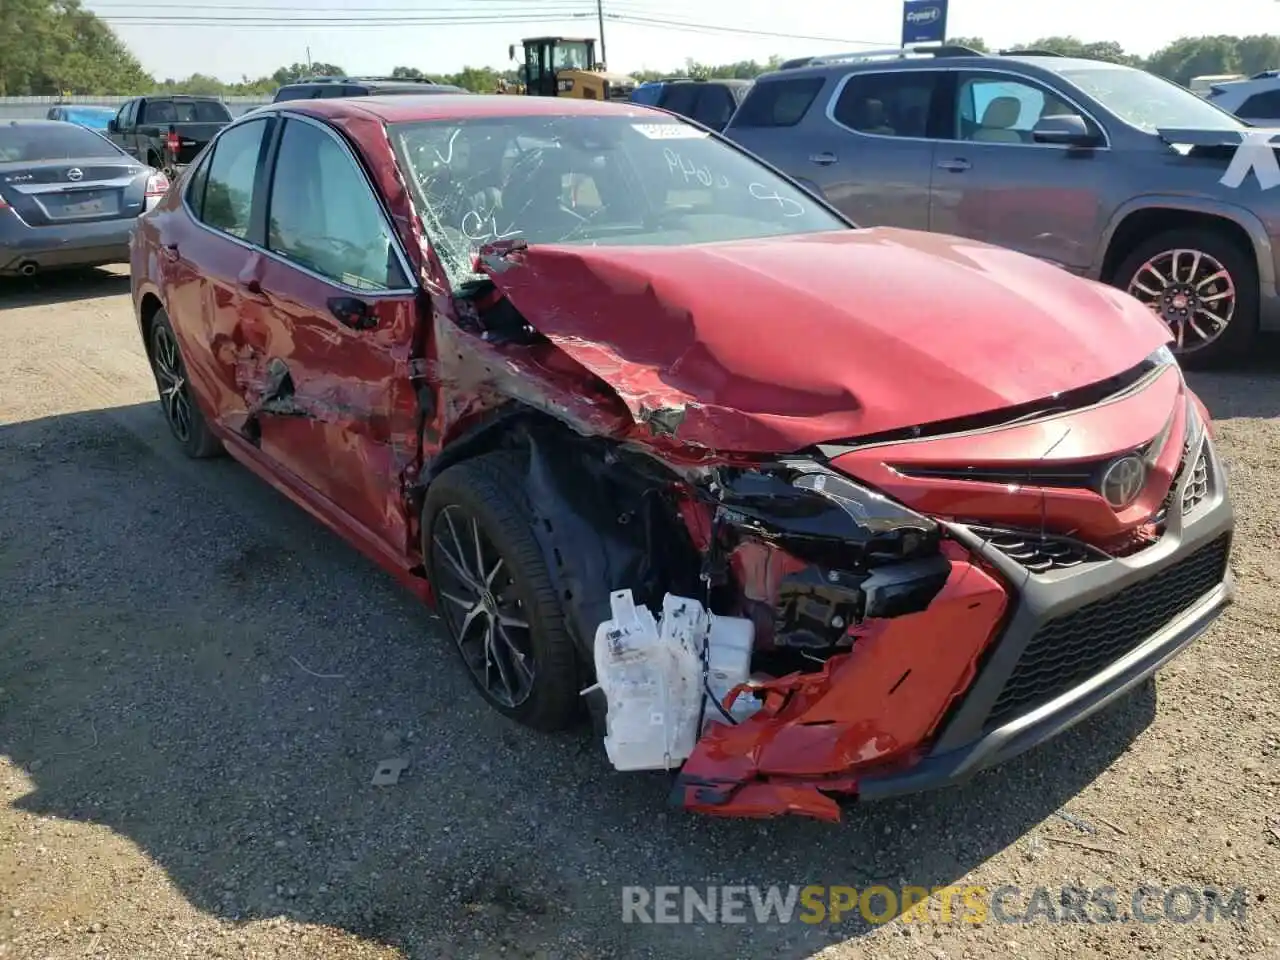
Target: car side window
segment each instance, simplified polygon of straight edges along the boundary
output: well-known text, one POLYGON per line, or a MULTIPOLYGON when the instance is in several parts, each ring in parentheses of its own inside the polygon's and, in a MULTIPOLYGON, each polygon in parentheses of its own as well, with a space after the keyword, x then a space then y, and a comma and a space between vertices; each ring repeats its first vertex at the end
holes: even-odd
POLYGON ((1030 82, 997 75, 968 75, 962 77, 958 90, 954 131, 954 138, 963 141, 1019 144, 1033 144, 1032 131, 1039 121, 1047 117, 1078 114, 1077 110, 1046 89, 1030 82))
POLYGON ((312 123, 292 119, 286 121, 271 186, 267 244, 270 250, 327 278, 352 288, 372 291, 404 288, 409 285, 396 257, 393 239, 377 199, 362 172, 334 135, 312 123))
POLYGON ((116 118, 117 129, 121 131, 129 129, 131 125, 130 120, 131 113, 136 105, 136 101, 127 101, 120 109, 116 118))
POLYGON ((257 174, 264 147, 264 137, 268 127, 268 120, 264 119, 246 122, 228 129, 216 140, 208 167, 200 218, 206 225, 241 239, 247 238, 252 221, 252 203, 257 174))
POLYGON ((186 201, 196 218, 203 220, 203 205, 213 152, 208 152, 201 160, 189 178, 186 190, 186 201))
POLYGON ((1280 89, 1255 94, 1247 98, 1236 112, 1241 117, 1261 119, 1280 119, 1280 89))
POLYGON ((925 138, 929 136, 929 119, 943 74, 937 71, 912 70, 881 73, 854 73, 847 78, 834 106, 833 117, 840 124, 859 133, 888 137, 925 138))
POLYGON ((733 118, 733 126, 744 128, 766 128, 795 126, 802 120, 824 85, 826 79, 821 76, 757 82, 733 118))

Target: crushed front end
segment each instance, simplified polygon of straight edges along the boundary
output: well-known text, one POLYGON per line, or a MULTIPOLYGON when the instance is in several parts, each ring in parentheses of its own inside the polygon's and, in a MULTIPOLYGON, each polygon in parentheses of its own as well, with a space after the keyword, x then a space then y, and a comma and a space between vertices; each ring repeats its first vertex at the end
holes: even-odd
POLYGON ((756 629, 753 683, 737 695, 758 697, 761 708, 743 721, 710 724, 677 776, 672 800, 693 811, 726 816, 775 816, 786 812, 837 820, 839 799, 873 799, 942 786, 1004 761, 1067 729, 1142 682, 1205 630, 1231 600, 1232 509, 1204 411, 1164 349, 1118 377, 1023 409, 816 448, 774 463, 714 470, 682 509, 692 537, 705 551, 703 578, 714 610, 752 619, 756 629))

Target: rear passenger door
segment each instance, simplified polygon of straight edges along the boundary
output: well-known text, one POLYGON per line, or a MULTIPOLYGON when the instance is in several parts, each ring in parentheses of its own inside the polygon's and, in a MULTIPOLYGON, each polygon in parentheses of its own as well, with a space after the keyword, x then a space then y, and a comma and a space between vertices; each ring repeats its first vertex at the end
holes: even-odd
POLYGON ((797 76, 784 73, 757 82, 732 117, 723 134, 799 182, 804 188, 821 195, 824 168, 813 165, 808 157, 830 147, 828 133, 817 100, 827 81, 825 75, 815 74, 797 76))
POLYGON ((837 86, 826 108, 825 140, 812 144, 808 160, 828 201, 861 226, 886 226, 922 230, 930 230, 930 192, 934 175, 936 141, 934 137, 944 106, 945 72, 925 69, 850 73, 837 86))

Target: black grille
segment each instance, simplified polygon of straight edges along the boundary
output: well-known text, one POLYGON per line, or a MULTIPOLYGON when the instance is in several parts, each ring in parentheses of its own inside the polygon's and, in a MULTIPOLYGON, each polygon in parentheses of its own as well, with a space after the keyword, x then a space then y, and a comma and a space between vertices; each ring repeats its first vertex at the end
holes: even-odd
POLYGON ((988 544, 1034 573, 1046 573, 1054 570, 1074 567, 1092 561, 1107 560, 1106 555, 1070 538, 1016 531, 979 528, 975 527, 974 532, 978 533, 988 544))
POLYGON ((989 715, 986 728, 993 729, 1048 702, 1139 646, 1143 641, 1193 605, 1224 579, 1230 547, 1229 533, 1154 576, 1042 625, 1030 640, 989 715))

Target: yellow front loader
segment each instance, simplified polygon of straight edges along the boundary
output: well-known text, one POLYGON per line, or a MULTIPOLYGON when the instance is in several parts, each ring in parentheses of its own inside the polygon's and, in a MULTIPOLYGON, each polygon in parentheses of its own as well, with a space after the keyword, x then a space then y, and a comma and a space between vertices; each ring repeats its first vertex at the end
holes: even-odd
MULTIPOLYGON (((517 85, 500 83, 498 93, 604 100, 628 100, 637 83, 629 76, 607 72, 604 65, 595 61, 595 39, 589 38, 540 37, 522 40, 524 58, 521 68, 522 83, 517 85)), ((509 59, 516 61, 516 47, 513 43, 509 48, 509 59)))

